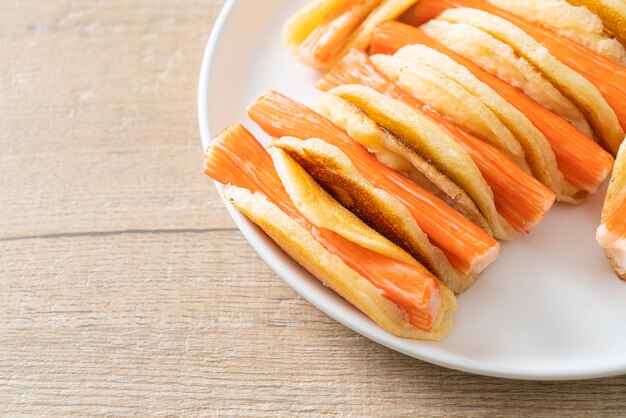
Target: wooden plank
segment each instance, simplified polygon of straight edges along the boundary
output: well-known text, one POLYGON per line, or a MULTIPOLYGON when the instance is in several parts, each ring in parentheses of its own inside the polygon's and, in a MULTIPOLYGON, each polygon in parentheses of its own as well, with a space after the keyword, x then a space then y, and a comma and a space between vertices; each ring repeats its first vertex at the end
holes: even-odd
POLYGON ((534 416, 589 416, 601 411, 608 416, 618 416, 626 409, 625 377, 575 383, 547 383, 519 382, 473 376, 433 366, 395 353, 346 329, 304 301, 270 271, 240 235, 227 231, 199 233, 140 233, 25 240, 4 243, 0 259, 6 277, 0 299, 0 408, 4 413, 148 415, 163 414, 250 414, 333 413, 361 415, 405 414, 475 416, 491 415, 534 416))
POLYGON ((5 58, 0 60, 0 142, 4 146, 0 156, 0 190, 2 197, 0 208, 0 236, 10 236, 129 229, 198 228, 231 225, 215 195, 207 202, 207 179, 201 172, 202 163, 196 108, 196 89, 201 58, 211 24, 222 2, 168 1, 129 2, 125 0, 45 2, 30 0, 0 3, 0 50, 5 58))

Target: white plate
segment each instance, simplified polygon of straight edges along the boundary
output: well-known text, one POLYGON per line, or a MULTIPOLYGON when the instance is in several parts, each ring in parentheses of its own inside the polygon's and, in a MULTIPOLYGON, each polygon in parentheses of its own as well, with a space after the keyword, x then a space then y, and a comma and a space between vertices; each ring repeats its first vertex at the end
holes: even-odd
MULTIPOLYGON (((300 295, 342 324, 379 343, 405 354, 446 367, 480 374, 512 378, 549 380, 589 378, 626 373, 626 284, 615 277, 594 239, 595 229, 599 220, 602 192, 580 207, 557 205, 531 235, 503 245, 500 256, 471 289, 459 297, 454 328, 447 339, 440 343, 418 342, 395 337, 385 332, 357 310, 323 286, 288 257, 253 224, 229 205, 228 210, 244 235, 265 261, 300 295)), ((223 9, 216 23, 204 56, 199 85, 199 117, 203 147, 222 129, 237 122, 243 122, 256 136, 266 137, 245 115, 246 106, 255 98, 267 90, 274 89, 306 103, 319 94, 313 86, 319 75, 304 65, 297 63, 281 43, 281 26, 288 17, 305 4, 306 0, 229 0, 223 9)))

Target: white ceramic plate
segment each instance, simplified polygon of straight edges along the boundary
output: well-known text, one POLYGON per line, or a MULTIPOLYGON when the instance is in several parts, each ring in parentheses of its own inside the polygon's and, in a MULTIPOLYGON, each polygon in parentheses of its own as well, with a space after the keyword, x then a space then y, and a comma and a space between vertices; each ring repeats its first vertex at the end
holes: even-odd
MULTIPOLYGON (((595 229, 599 220, 603 191, 580 207, 557 205, 531 235, 503 245, 500 256, 471 289, 459 297, 454 328, 447 339, 440 343, 418 342, 395 337, 385 332, 357 310, 323 286, 282 252, 264 233, 228 204, 227 209, 244 235, 265 261, 296 291, 311 303, 344 325, 377 342, 405 354, 446 367, 480 374, 512 378, 549 380, 588 378, 626 373, 626 284, 615 277, 594 239, 595 229)), ((221 12, 207 46, 201 71, 199 91, 199 118, 203 147, 223 128, 240 121, 261 138, 267 138, 245 115, 247 105, 266 90, 274 89, 306 103, 319 94, 313 86, 320 74, 294 60, 281 42, 281 28, 284 21, 305 4, 306 0, 229 0, 221 12)))

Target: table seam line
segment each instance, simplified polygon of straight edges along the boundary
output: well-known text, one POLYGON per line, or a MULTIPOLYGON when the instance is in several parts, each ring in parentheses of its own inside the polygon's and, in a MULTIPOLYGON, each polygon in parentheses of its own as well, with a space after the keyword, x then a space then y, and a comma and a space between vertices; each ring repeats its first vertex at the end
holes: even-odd
POLYGON ((108 231, 93 231, 77 232, 55 233, 30 235, 6 237, 0 237, 0 242, 5 242, 38 239, 57 239, 81 237, 104 237, 122 235, 160 234, 165 234, 188 233, 197 234, 217 232, 237 231, 235 227, 227 228, 187 228, 165 229, 132 229, 108 231))

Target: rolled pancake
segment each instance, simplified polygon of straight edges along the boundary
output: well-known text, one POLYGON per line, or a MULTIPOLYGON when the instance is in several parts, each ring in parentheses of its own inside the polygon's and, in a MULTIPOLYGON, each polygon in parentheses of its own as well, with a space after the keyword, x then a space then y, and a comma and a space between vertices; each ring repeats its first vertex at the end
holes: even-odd
MULTIPOLYGON (((601 1, 595 0, 588 1, 562 0, 487 0, 492 4, 507 11, 515 14, 529 21, 545 27, 621 65, 626 67, 626 50, 620 41, 618 35, 613 35, 615 27, 619 33, 620 27, 617 21, 611 18, 610 8, 604 8, 601 1), (593 8, 602 11, 607 18, 605 19, 591 10, 593 8)), ((622 21, 622 25, 626 25, 626 21, 622 21)), ((626 28, 622 32, 626 33, 626 28)))
POLYGON ((608 187, 602 213, 602 219, 603 221, 615 211, 621 203, 626 200, 626 145, 624 145, 626 138, 619 150, 615 160, 611 177, 608 187))
POLYGON ((374 29, 380 24, 389 21, 394 20, 400 16, 414 4, 419 0, 383 0, 379 6, 375 9, 372 12, 361 25, 352 35, 346 43, 344 47, 336 57, 335 62, 346 54, 351 48, 364 49, 369 46, 371 35, 374 29))
MULTIPOLYGON (((485 115, 493 116, 514 135, 516 145, 521 148, 526 162, 531 169, 533 175, 556 194, 559 200, 571 203, 579 202, 584 193, 579 189, 566 182, 562 174, 558 169, 555 155, 547 139, 524 114, 508 102, 490 87, 478 79, 467 69, 444 54, 423 45, 409 45, 398 50, 393 57, 382 56, 383 60, 391 62, 387 66, 393 69, 398 80, 407 90, 415 93, 417 98, 421 98, 423 74, 436 72, 447 84, 451 84, 477 100, 487 108, 487 112, 475 112, 475 117, 467 123, 474 124, 466 127, 470 129, 476 124, 488 125, 485 115)), ((459 99, 453 97, 446 101, 426 101, 446 115, 449 109, 454 109, 459 99)), ((473 107, 465 113, 469 114, 477 107, 473 107)), ((498 148, 506 154, 505 150, 498 148)))
POLYGON ((286 22, 283 27, 283 40, 286 46, 292 49, 296 49, 318 25, 322 23, 323 21, 332 10, 342 3, 343 0, 314 0, 308 2, 306 6, 301 9, 286 22))
MULTIPOLYGON (((314 180, 308 173, 281 149, 273 147, 268 150, 272 158, 276 170, 287 193, 294 204, 303 215, 312 223, 318 227, 329 229, 360 246, 407 264, 418 264, 415 259, 399 247, 368 226, 359 218, 339 203, 321 187, 314 180)), ((293 140, 300 141, 299 139, 286 137, 285 141, 293 140)), ((309 142, 319 141, 326 145, 323 141, 309 138, 309 142)))
POLYGON ((619 40, 622 45, 626 46, 626 2, 623 0, 567 0, 569 3, 586 7, 589 10, 599 16, 603 23, 605 29, 619 40))
POLYGON ((387 166, 401 173, 408 178, 444 201, 449 205, 489 234, 493 235, 491 228, 479 209, 469 195, 459 186, 397 136, 380 126, 366 115, 359 107, 329 92, 320 97, 311 107, 317 112, 327 117, 334 123, 342 128, 357 142, 365 147, 387 166))
POLYGON ((225 186, 223 193, 224 197, 268 234, 280 247, 299 264, 324 284, 368 316, 385 330, 400 337, 438 341, 446 336, 452 326, 452 313, 456 308, 456 302, 451 291, 444 286, 440 286, 441 305, 434 324, 432 332, 425 332, 409 324, 405 319, 405 314, 396 304, 382 296, 381 291, 369 281, 350 268, 337 256, 329 252, 300 225, 262 195, 234 186, 225 186))
MULTIPOLYGON (((371 34, 375 27, 384 22, 396 19, 414 4, 418 0, 382 0, 368 15, 351 34, 341 40, 342 45, 336 54, 323 62, 310 59, 304 60, 318 69, 328 69, 347 52, 352 48, 365 48, 369 45, 371 34)), ((334 9, 343 5, 346 0, 313 0, 286 22, 283 28, 283 42, 298 56, 298 48, 317 26, 321 24, 334 9)))
POLYGON ((306 140, 284 137, 274 142, 273 147, 281 149, 300 166, 333 197, 370 227, 406 251, 437 276, 455 293, 461 293, 472 285, 477 275, 464 275, 453 267, 440 249, 432 245, 406 207, 392 195, 371 185, 356 169, 346 155, 337 148, 318 139, 306 140))
POLYGON ((476 27, 462 23, 453 23, 436 19, 428 22, 419 28, 430 37, 438 41, 457 53, 472 61, 487 71, 510 84, 522 90, 540 104, 570 122, 586 135, 592 137, 593 132, 587 120, 581 111, 532 65, 526 60, 518 55, 512 47, 476 27))
POLYGON ((610 252, 612 251, 605 249, 604 251, 609 263, 614 270, 616 274, 621 280, 626 281, 626 265, 620 263, 615 255, 610 252))
POLYGON ((542 46, 523 31, 508 21, 488 13, 474 9, 450 9, 441 14, 438 19, 454 23, 464 23, 474 26, 513 48, 517 54, 531 64, 565 96, 573 102, 584 115, 592 128, 594 135, 604 147, 615 152, 619 147, 624 137, 624 132, 621 127, 614 111, 607 103, 598 90, 587 80, 572 69, 561 63, 542 46))
POLYGON ((388 97, 368 87, 360 85, 344 85, 333 89, 327 93, 333 94, 353 104, 363 111, 366 116, 397 137, 413 150, 439 170, 468 194, 486 219, 495 237, 504 240, 512 240, 516 235, 514 229, 496 211, 492 192, 476 165, 466 151, 433 122, 410 107, 398 101, 388 97))
POLYGON ((525 161, 524 151, 512 132, 502 123, 492 111, 469 92, 453 80, 444 76, 439 72, 420 63, 416 63, 409 68, 404 68, 399 61, 388 55, 372 55, 371 62, 387 77, 417 98, 443 114, 457 124, 462 126, 500 150, 519 166, 526 170, 530 171, 525 161))
POLYGON ((620 279, 626 280, 626 237, 622 234, 607 229, 607 225, 615 220, 608 222, 610 217, 613 215, 617 217, 618 222, 626 223, 624 216, 623 206, 626 200, 626 141, 624 141, 621 146, 616 157, 611 178, 606 195, 602 212, 601 224, 596 231, 596 239, 603 248, 610 264, 613 268, 620 279))

